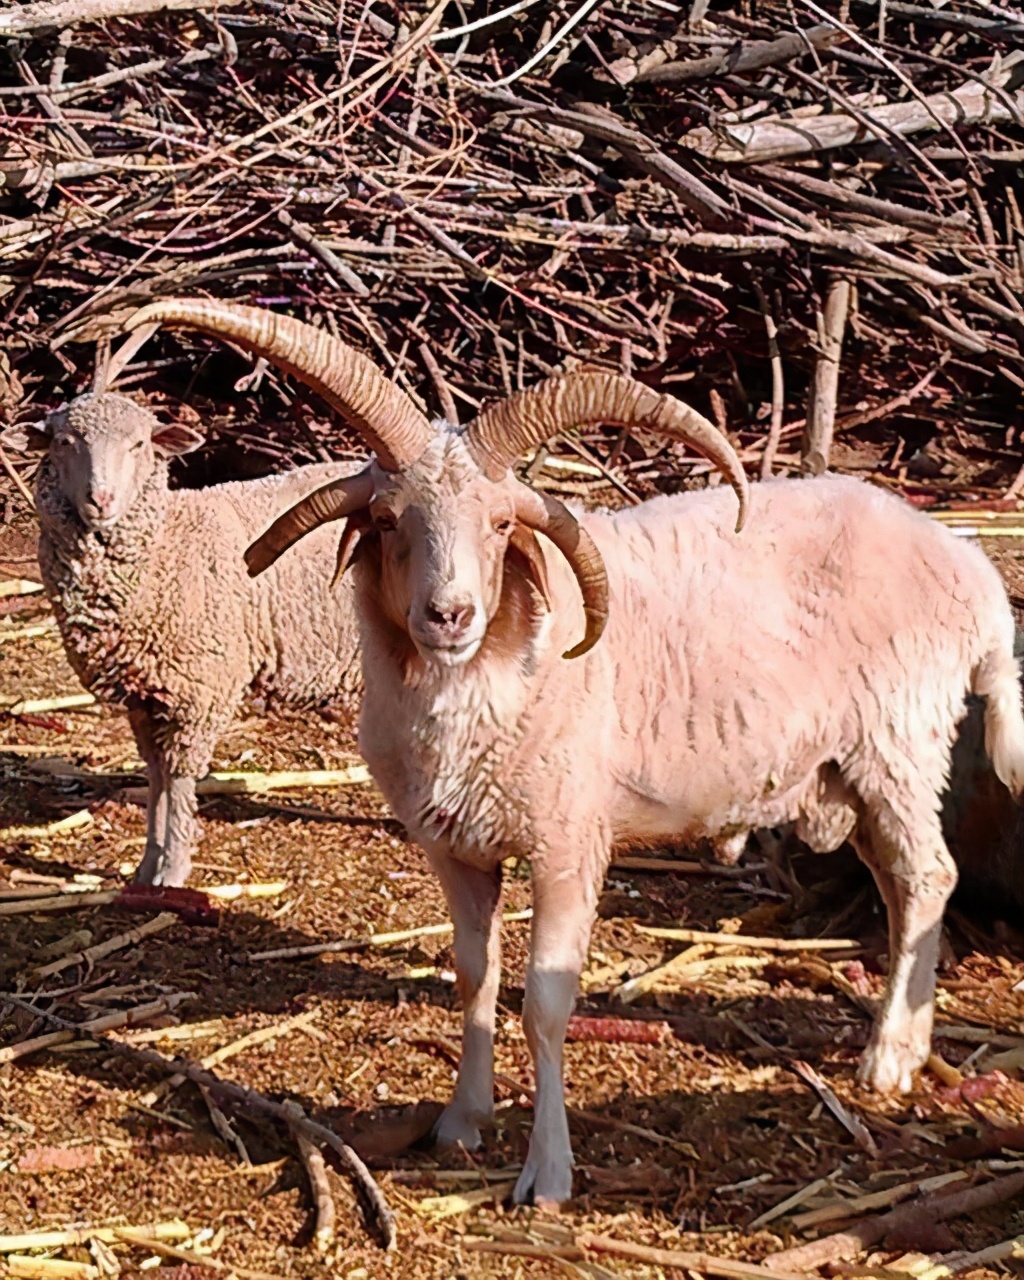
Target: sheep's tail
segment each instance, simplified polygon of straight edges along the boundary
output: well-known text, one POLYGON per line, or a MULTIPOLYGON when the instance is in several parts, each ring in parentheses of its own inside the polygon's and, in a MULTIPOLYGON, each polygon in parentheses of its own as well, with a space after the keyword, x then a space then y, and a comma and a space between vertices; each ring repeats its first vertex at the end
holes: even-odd
POLYGON ((985 748, 997 775, 1015 797, 1024 798, 1024 711, 1022 707, 1019 668, 1009 647, 992 650, 974 671, 973 693, 986 699, 985 716, 985 748))

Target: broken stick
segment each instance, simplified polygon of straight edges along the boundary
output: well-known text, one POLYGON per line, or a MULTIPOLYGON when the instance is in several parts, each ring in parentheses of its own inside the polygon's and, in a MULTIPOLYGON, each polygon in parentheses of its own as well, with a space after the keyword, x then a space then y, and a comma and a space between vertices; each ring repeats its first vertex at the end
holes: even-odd
POLYGON ((820 475, 828 469, 836 413, 842 344, 852 293, 852 285, 848 279, 837 277, 830 282, 823 310, 819 317, 819 353, 815 363, 808 403, 802 451, 804 469, 814 475, 820 475))
POLYGON ((309 1181, 315 1209, 316 1223, 314 1234, 314 1245, 320 1254, 326 1253, 334 1242, 336 1231, 336 1211, 328 1180, 326 1165, 318 1145, 309 1139, 301 1124, 304 1115, 299 1107, 291 1099, 282 1104, 288 1116, 290 1128, 309 1181))
POLYGON ((165 912, 135 928, 86 949, 75 952, 40 968, 36 972, 36 978, 42 979, 57 973, 70 966, 81 963, 91 964, 123 948, 134 945, 146 938, 162 931, 178 921, 176 913, 165 912))
POLYGON ((830 1204, 791 1217, 791 1224, 795 1230, 802 1231, 830 1222, 850 1218, 881 1208, 889 1208, 908 1198, 937 1190, 954 1182, 964 1181, 969 1175, 964 1169, 927 1178, 905 1182, 878 1192, 869 1193, 844 1200, 837 1200, 830 1204))
POLYGON ((827 1264, 854 1259, 858 1254, 926 1214, 929 1221, 937 1222, 972 1213, 1010 1199, 1024 1191, 1024 1173, 1014 1173, 961 1191, 946 1189, 898 1207, 882 1215, 853 1224, 838 1233, 769 1256, 766 1261, 774 1267, 805 1271, 815 1270, 827 1264))
POLYGON ((147 1004, 109 1014, 85 1023, 78 1024, 55 1018, 12 996, 6 997, 37 1016, 61 1022, 64 1029, 43 1034, 0 1049, 0 1064, 12 1062, 41 1050, 65 1043, 80 1037, 91 1038, 97 1033, 141 1024, 155 1017, 172 1011, 189 999, 194 998, 194 992, 176 993, 147 1004))
POLYGON ((586 1232, 576 1236, 576 1243, 588 1252, 604 1253, 652 1265, 697 1272, 703 1275, 731 1280, 804 1280, 793 1272, 726 1258, 718 1258, 706 1253, 663 1249, 615 1239, 611 1237, 586 1232))

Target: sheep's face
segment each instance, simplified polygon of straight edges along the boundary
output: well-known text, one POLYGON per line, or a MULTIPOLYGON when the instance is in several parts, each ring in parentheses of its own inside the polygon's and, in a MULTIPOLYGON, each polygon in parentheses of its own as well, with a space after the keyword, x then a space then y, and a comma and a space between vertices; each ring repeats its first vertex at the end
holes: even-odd
POLYGON ((396 474, 375 469, 374 496, 368 509, 380 547, 380 599, 392 621, 407 632, 424 660, 451 668, 469 662, 478 652, 501 600, 504 561, 515 528, 514 479, 497 483, 485 479, 457 434, 445 434, 414 465, 396 474))
POLYGON ((49 456, 62 490, 88 530, 112 529, 132 506, 154 470, 158 458, 196 448, 201 439, 186 428, 161 425, 150 412, 125 397, 110 393, 81 396, 49 418, 48 425, 50 435, 49 456))

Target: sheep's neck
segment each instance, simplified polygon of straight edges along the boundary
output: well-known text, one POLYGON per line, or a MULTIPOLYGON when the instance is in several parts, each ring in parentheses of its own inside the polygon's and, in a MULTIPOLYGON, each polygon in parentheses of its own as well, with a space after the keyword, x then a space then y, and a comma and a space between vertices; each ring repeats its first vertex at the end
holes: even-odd
POLYGON ((79 676, 91 687, 104 681, 104 656, 116 646, 122 621, 131 608, 143 573, 151 560, 154 542, 163 526, 168 500, 166 464, 158 464, 123 517, 110 531, 88 531, 60 488, 54 471, 44 462, 37 482, 36 497, 41 529, 39 553, 42 574, 71 659, 79 676))

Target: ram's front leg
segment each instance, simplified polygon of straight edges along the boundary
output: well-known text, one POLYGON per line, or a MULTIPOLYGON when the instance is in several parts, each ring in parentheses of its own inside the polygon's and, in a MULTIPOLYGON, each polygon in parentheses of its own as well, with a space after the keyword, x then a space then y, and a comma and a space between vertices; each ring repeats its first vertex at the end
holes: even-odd
POLYGON ((534 865, 531 952, 526 976, 523 1024, 535 1067, 536 1087, 533 1128, 527 1159, 514 1191, 516 1203, 560 1203, 571 1196, 573 1159, 564 1102, 563 1053, 566 1028, 577 994, 580 975, 585 962, 596 905, 597 890, 590 875, 581 872, 567 874, 542 861, 534 865))
POLYGON ((500 981, 500 913, 502 892, 500 864, 491 872, 464 865, 443 854, 428 855, 443 888, 454 927, 454 944, 457 979, 463 1006, 463 1046, 454 1097, 438 1121, 434 1135, 440 1144, 476 1149, 481 1143, 481 1129, 493 1122, 494 1033, 496 1004, 500 981))

